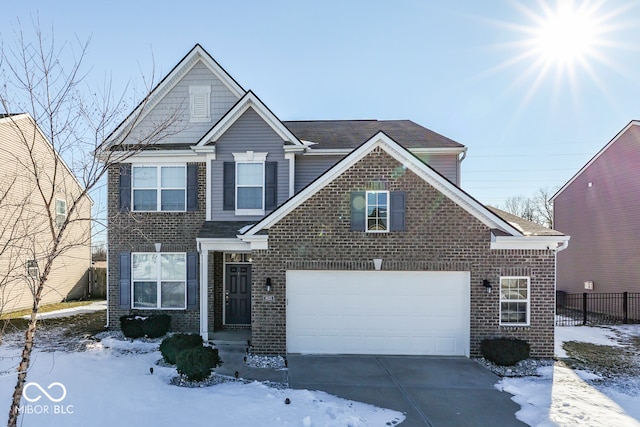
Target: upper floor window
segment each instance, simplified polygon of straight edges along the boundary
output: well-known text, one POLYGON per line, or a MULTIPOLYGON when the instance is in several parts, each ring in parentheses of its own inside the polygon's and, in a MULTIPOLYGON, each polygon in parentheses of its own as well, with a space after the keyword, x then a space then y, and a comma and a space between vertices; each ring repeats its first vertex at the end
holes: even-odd
POLYGON ((351 231, 363 231, 373 233, 382 233, 398 231, 405 231, 405 193, 401 191, 371 191, 355 191, 350 193, 350 227, 351 231))
POLYGON ((189 86, 190 102, 190 121, 195 122, 207 122, 211 120, 210 113, 210 100, 211 86, 189 86))
POLYGON ((133 211, 185 211, 186 201, 186 166, 157 166, 133 166, 132 173, 133 211))
POLYGON ((388 232, 388 213, 389 191, 368 191, 366 194, 366 200, 367 208, 366 206, 367 218, 366 231, 371 232, 388 232))
POLYGON ((500 324, 508 326, 524 326, 529 325, 530 313, 530 277, 500 277, 500 324))
POLYGON ((65 200, 59 199, 55 199, 55 222, 57 227, 61 227, 65 221, 67 217, 67 205, 65 200))
POLYGON ((264 215, 266 210, 275 208, 277 200, 277 162, 266 162, 268 153, 259 153, 251 151, 240 153, 233 153, 235 162, 224 162, 223 181, 223 210, 234 210, 236 215, 264 215))
POLYGON ((264 213, 264 162, 238 162, 236 165, 236 211, 243 211, 252 210, 259 211, 260 214, 264 213))

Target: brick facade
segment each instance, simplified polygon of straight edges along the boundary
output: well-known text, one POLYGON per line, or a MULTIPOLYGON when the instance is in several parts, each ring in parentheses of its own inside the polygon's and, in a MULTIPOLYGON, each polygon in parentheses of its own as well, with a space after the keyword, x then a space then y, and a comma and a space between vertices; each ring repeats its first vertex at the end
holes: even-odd
POLYGON ((197 252, 196 239, 205 219, 206 206, 205 191, 206 170, 205 163, 198 163, 198 210, 193 212, 119 212, 119 165, 109 168, 108 181, 108 213, 109 223, 108 246, 108 264, 109 328, 120 328, 119 318, 123 315, 136 314, 143 316, 162 313, 171 315, 171 329, 178 331, 199 332, 200 313, 198 309, 172 310, 144 310, 119 308, 119 254, 123 252, 155 252, 155 242, 162 243, 162 252, 197 252))
POLYGON ((490 250, 490 229, 382 150, 377 148, 270 228, 268 250, 253 251, 252 328, 254 351, 266 354, 283 354, 286 350, 286 271, 292 269, 373 270, 372 258, 384 258, 384 270, 435 271, 471 271, 471 299, 470 352, 472 357, 479 356, 479 343, 484 338, 504 336, 523 339, 531 343, 531 357, 552 357, 554 342, 554 280, 555 252, 545 250, 490 250), (406 191, 406 231, 383 233, 350 232, 350 192, 382 188, 388 191, 406 191), (499 276, 520 275, 531 277, 531 309, 530 327, 505 327, 499 325, 499 276), (264 301, 266 277, 273 279, 275 301, 264 301), (482 284, 483 279, 490 279, 496 291, 488 295, 482 284))

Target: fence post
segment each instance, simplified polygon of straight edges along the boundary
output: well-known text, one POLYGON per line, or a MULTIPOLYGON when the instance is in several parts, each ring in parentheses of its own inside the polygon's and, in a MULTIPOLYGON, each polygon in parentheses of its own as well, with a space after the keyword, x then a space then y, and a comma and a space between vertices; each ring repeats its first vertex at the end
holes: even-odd
POLYGON ((624 292, 623 293, 623 324, 627 324, 628 322, 628 292, 626 291, 624 292))
POLYGON ((583 316, 583 326, 586 326, 587 324, 587 292, 583 293, 583 302, 582 306, 583 316))

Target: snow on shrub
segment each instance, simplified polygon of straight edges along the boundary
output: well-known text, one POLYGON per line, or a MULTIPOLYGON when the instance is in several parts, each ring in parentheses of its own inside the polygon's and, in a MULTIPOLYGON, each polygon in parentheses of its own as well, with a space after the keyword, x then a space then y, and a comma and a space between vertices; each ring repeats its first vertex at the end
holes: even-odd
POLYGON ((145 317, 137 315, 126 315, 120 317, 121 329, 124 335, 129 338, 138 338, 142 337, 155 338, 161 337, 167 333, 170 327, 171 316, 164 314, 154 315, 145 317))

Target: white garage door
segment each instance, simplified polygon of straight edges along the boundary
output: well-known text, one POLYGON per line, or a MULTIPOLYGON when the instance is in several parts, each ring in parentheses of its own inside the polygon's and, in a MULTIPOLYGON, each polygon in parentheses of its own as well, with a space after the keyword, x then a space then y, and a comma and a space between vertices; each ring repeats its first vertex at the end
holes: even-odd
POLYGON ((381 271, 301 271, 287 271, 287 351, 291 353, 320 354, 387 354, 410 355, 452 355, 469 356, 469 314, 470 272, 415 272, 381 271))

